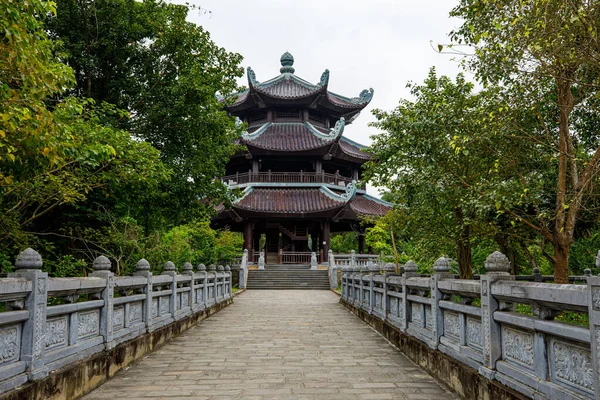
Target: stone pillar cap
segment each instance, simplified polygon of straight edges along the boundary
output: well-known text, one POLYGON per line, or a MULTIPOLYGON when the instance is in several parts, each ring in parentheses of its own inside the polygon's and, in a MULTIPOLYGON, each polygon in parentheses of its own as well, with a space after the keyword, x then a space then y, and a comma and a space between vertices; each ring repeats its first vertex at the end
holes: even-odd
POLYGON ((143 258, 139 260, 136 265, 136 271, 149 271, 150 269, 150 265, 148 261, 145 259, 143 258))
POLYGON ((187 262, 183 264, 183 271, 186 272, 192 272, 193 270, 193 265, 191 263, 187 262))
POLYGON ((216 266, 213 264, 212 264, 208 267, 210 271, 216 271, 216 266))
POLYGON ((404 266, 404 271, 407 272, 417 272, 418 267, 416 263, 412 260, 409 260, 404 266))
POLYGON ((225 271, 228 272, 230 272, 231 271, 231 267, 228 265, 225 266, 225 271))
POLYGON ((15 263, 15 267, 17 270, 22 269, 41 269, 43 263, 41 255, 36 251, 31 248, 27 248, 27 249, 23 251, 18 255, 15 263))
POLYGON ((164 272, 171 272, 176 271, 176 267, 174 263, 170 261, 167 261, 164 266, 163 269, 164 272))
POLYGON ((92 266, 93 270, 98 271, 110 271, 111 267, 111 263, 109 259, 103 255, 101 255, 95 259, 92 266))
POLYGON ((206 272, 207 269, 205 265, 201 263, 197 266, 198 271, 201 272, 206 272))
POLYGON ((498 251, 493 252, 495 253, 490 254, 487 258, 485 262, 485 267, 488 273, 491 272, 497 272, 508 273, 510 270, 510 262, 506 256, 498 251))
POLYGON ((224 267, 221 265, 220 264, 217 268, 218 271, 220 272, 224 271, 224 267))
POLYGON ((436 273, 440 273, 449 272, 451 268, 450 263, 450 259, 444 256, 439 258, 434 262, 433 269, 436 273))

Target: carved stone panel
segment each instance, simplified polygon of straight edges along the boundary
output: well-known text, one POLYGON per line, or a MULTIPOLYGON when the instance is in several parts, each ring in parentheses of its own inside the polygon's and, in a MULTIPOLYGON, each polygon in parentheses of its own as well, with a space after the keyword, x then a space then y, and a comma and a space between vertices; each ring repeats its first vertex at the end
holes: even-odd
POLYGON ((426 328, 427 329, 429 330, 433 330, 433 318, 432 311, 430 306, 425 306, 426 328))
POLYGON ((422 324, 422 309, 423 305, 420 303, 413 303, 415 302, 411 303, 411 322, 415 323, 416 324, 422 324))
POLYGON ((187 307, 188 307, 189 300, 189 296, 187 292, 182 294, 182 308, 187 307))
POLYGON ((569 385, 573 385, 581 389, 593 392, 594 380, 591 353, 588 349, 553 339, 551 343, 552 352, 550 362, 552 366, 551 371, 553 380, 569 385))
POLYGON ((99 330, 100 312, 97 310, 91 310, 93 311, 82 312, 78 314, 78 325, 77 327, 78 339, 99 335, 99 330))
POLYGON ((152 312, 151 310, 153 319, 154 318, 157 317, 158 313, 158 298, 153 298, 152 301, 152 308, 151 306, 152 312))
POLYGON ((394 297, 390 297, 389 309, 389 313, 392 318, 397 318, 398 316, 398 303, 399 299, 394 297))
POLYGON ((113 308, 113 330, 116 331, 124 327, 124 307, 122 306, 118 306, 113 308))
POLYGON ((49 349, 66 346, 68 345, 68 325, 67 316, 63 316, 47 320, 46 325, 46 348, 49 349))
POLYGON ((140 301, 132 303, 129 306, 129 320, 130 324, 138 323, 143 321, 143 303, 140 301))
POLYGON ((161 317, 170 313, 170 304, 169 306, 170 301, 169 296, 164 296, 160 298, 160 309, 161 317))
POLYGON ((19 325, 15 325, 0 329, 0 365, 16 361, 18 361, 20 353, 20 341, 21 343, 20 327, 19 325))
POLYGON ((455 340, 459 340, 460 336, 460 329, 459 314, 452 312, 444 311, 444 336, 449 337, 455 340))
POLYGON ((508 360, 527 367, 533 367, 534 360, 533 347, 533 334, 504 326, 502 328, 502 353, 503 359, 508 360))
POLYGON ((597 310, 600 310, 600 287, 595 287, 591 289, 592 295, 592 300, 593 308, 597 310))
POLYGON ((374 308, 377 309, 382 309, 382 300, 383 296, 382 293, 375 292, 375 303, 374 308))
POLYGON ((471 317, 467 317, 466 321, 467 345, 481 351, 482 347, 482 326, 481 322, 471 317))

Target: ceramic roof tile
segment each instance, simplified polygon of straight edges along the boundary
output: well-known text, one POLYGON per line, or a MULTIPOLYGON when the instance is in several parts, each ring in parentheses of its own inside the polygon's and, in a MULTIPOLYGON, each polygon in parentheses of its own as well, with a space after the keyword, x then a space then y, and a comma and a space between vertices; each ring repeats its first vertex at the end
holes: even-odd
POLYGON ((377 201, 368 196, 358 195, 354 199, 350 204, 350 208, 358 214, 363 215, 382 216, 392 209, 392 207, 377 201))
POLYGON ((351 156, 361 159, 369 160, 371 157, 369 153, 362 152, 360 148, 342 139, 339 143, 342 152, 351 156))
POLYGON ((277 213, 294 214, 324 211, 342 207, 345 203, 335 200, 318 189, 280 188, 276 189, 264 188, 254 188, 250 193, 234 204, 234 208, 270 213, 277 213))
MULTIPOLYGON (((314 135, 304 123, 272 123, 259 137, 252 139, 244 139, 243 142, 249 145, 267 150, 282 151, 304 151, 323 147, 331 144, 331 141, 324 140, 314 135)), ((247 131, 251 133, 256 132, 257 127, 253 127, 247 131)))
POLYGON ((284 99, 293 99, 302 98, 319 92, 323 89, 317 86, 312 88, 302 84, 293 79, 282 79, 275 83, 267 86, 260 85, 254 88, 259 92, 261 92, 273 97, 284 99))

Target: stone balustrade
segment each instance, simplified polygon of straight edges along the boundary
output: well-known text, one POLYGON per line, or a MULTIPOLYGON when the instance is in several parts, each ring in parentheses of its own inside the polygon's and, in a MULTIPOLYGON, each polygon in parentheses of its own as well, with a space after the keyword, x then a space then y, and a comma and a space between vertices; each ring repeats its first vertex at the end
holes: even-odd
POLYGON ((191 264, 186 263, 180 275, 172 262, 166 262, 162 275, 152 275, 148 261, 143 259, 138 262, 133 276, 116 276, 110 271, 111 265, 107 257, 101 256, 93 262, 93 271, 88 277, 66 278, 50 278, 47 273, 41 271, 42 259, 38 253, 29 248, 18 256, 15 266, 17 270, 6 278, 0 278, 0 320, 0 394, 32 381, 43 379, 51 372, 77 363, 81 360, 160 329, 229 301, 232 297, 232 275, 229 267, 200 265, 195 273, 191 264))
MULTIPOLYGON (((378 270, 356 266, 342 266, 341 302, 366 319, 388 327, 387 337, 406 335, 417 340, 432 351, 444 353, 447 357, 478 372, 482 379, 499 383, 532 398, 574 399, 581 398, 600 398, 600 277, 586 276, 587 284, 559 284, 517 281, 509 274, 510 266, 508 260, 503 254, 496 252, 489 256, 485 264, 487 273, 478 280, 458 280, 450 272, 449 259, 441 258, 435 262, 433 276, 417 275, 417 266, 411 261, 407 262, 401 275, 390 273, 381 274, 378 270), (579 326, 554 320, 563 311, 588 314, 590 326, 579 326), (515 312, 516 304, 531 305, 532 315, 515 312), (397 333, 390 334, 390 329, 397 333)), ((425 357, 422 352, 414 351, 421 358, 425 357)), ((429 365, 430 373, 436 367, 429 365)))

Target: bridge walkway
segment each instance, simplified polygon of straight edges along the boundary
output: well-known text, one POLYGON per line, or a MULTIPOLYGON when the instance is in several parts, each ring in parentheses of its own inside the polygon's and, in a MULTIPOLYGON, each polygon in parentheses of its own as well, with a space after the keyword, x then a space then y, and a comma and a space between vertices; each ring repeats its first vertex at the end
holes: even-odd
POLYGON ((270 291, 250 290, 236 297, 234 303, 120 373, 84 398, 88 400, 116 398, 137 399, 246 399, 250 400, 277 399, 325 399, 329 400, 372 399, 449 399, 456 398, 425 372, 401 354, 382 337, 338 303, 339 298, 331 291, 270 291))

